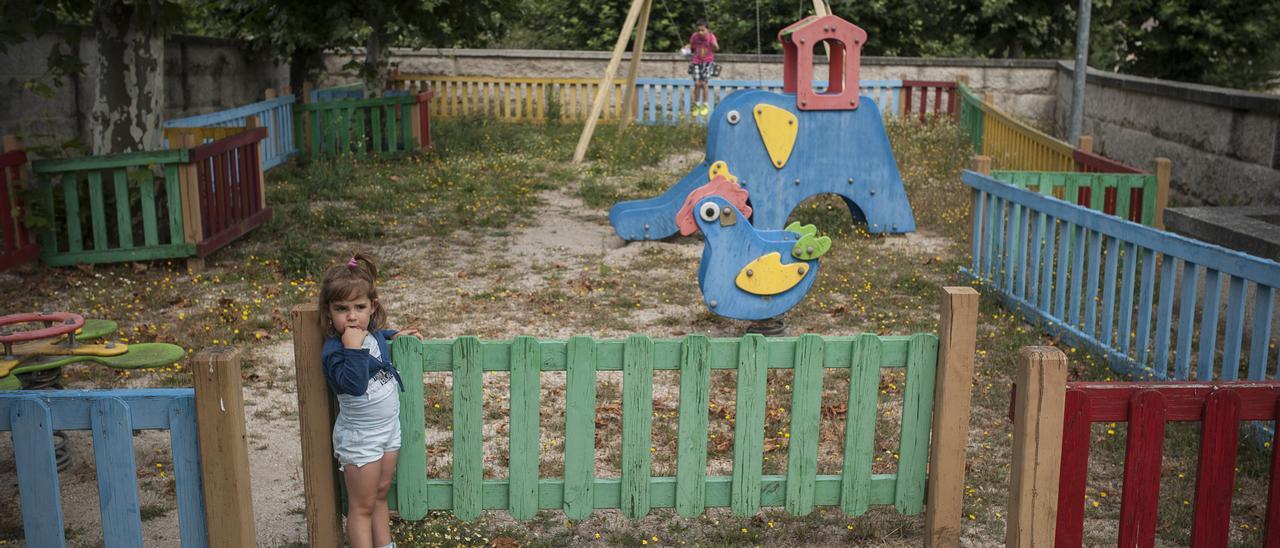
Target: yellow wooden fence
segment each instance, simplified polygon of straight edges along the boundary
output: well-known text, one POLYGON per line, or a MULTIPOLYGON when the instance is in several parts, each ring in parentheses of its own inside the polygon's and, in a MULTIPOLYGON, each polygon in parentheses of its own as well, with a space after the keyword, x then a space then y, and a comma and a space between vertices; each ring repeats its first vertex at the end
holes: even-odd
MULTIPOLYGON (((396 89, 404 89, 413 92, 430 91, 434 93, 430 105, 431 117, 438 118, 468 115, 480 115, 507 121, 538 121, 546 119, 551 101, 559 103, 561 120, 586 121, 599 86, 599 79, 585 78, 487 77, 468 77, 410 74, 396 74, 389 77, 389 84, 396 89)), ((618 120, 622 111, 624 81, 615 81, 607 98, 601 121, 618 120)))
POLYGON ((1076 162, 1073 155, 1074 148, 1069 144, 1056 139, 1021 122, 987 102, 978 105, 983 114, 982 152, 992 158, 993 169, 1004 170, 1067 172, 1076 170, 1076 162))

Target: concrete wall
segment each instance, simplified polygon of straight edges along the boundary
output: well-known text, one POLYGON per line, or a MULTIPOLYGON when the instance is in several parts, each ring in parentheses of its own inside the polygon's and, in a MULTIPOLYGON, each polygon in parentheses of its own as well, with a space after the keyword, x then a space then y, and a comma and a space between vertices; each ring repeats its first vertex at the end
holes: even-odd
MULTIPOLYGON (((261 100, 264 88, 284 86, 288 81, 288 67, 248 55, 235 42, 198 37, 171 36, 166 45, 165 74, 165 119, 176 118, 221 110, 261 100)), ((92 100, 87 86, 81 84, 81 76, 72 76, 47 99, 22 88, 22 82, 41 76, 46 70, 46 59, 54 38, 46 37, 11 47, 0 59, 0 134, 17 134, 30 144, 47 144, 77 137, 88 143, 86 116, 92 100)), ((95 46, 91 31, 87 29, 78 47, 81 59, 88 62, 88 54, 95 46)))
MULTIPOLYGON (((1151 169, 1153 157, 1169 157, 1172 163, 1171 201, 1184 205, 1241 205, 1280 204, 1280 96, 1238 91, 1229 89, 1108 73, 1092 70, 1087 74, 1083 133, 1095 136, 1095 149, 1107 156, 1137 167, 1151 169)), ((1068 127, 1073 69, 1063 62, 1058 68, 1057 87, 1057 126, 1068 127)))
MULTIPOLYGON (((981 92, 991 92, 997 104, 1016 115, 1049 123, 1055 118, 1057 62, 1045 60, 994 60, 863 57, 861 79, 901 79, 955 81, 958 75, 968 75, 971 86, 981 92)), ((438 49, 394 49, 392 58, 402 73, 462 76, 509 76, 577 78, 601 78, 606 70, 611 53, 591 51, 438 49)), ((782 80, 782 55, 719 54, 716 61, 723 66, 720 78, 736 80, 782 80)), ((687 78, 687 61, 676 53, 653 52, 644 54, 640 77, 687 78)), ((326 57, 327 77, 320 85, 329 86, 355 81, 354 74, 341 68, 351 57, 331 54, 326 57)), ((628 54, 618 72, 619 77, 625 77, 628 54)), ((826 67, 822 65, 815 74, 826 75, 826 67)))

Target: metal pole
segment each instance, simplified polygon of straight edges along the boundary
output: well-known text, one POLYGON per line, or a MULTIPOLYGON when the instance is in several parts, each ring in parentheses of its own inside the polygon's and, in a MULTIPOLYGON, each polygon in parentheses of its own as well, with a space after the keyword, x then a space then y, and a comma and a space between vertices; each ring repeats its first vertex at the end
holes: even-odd
POLYGON ((1069 142, 1075 147, 1082 132, 1084 99, 1087 70, 1088 47, 1090 31, 1091 9, 1091 0, 1079 0, 1079 11, 1078 18, 1075 62, 1069 131, 1069 142))

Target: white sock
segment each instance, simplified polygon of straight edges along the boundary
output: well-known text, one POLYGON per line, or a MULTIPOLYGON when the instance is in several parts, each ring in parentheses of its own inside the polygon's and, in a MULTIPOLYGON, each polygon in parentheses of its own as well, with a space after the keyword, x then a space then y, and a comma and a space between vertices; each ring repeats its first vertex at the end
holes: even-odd
POLYGON ((397 544, 393 541, 383 546, 377 548, 397 548, 397 544))

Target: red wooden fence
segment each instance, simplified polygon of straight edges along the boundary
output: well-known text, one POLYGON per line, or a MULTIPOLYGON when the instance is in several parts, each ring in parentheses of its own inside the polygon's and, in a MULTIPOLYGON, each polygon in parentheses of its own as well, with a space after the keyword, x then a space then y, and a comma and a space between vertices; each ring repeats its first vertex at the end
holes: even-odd
MULTIPOLYGON (((263 175, 258 143, 266 137, 267 129, 255 128, 227 138, 193 148, 189 160, 195 167, 195 184, 197 188, 198 203, 195 207, 200 219, 194 225, 200 228, 197 242, 197 256, 203 257, 270 219, 273 210, 266 206, 263 175)), ((188 216, 188 222, 194 221, 188 216)))
POLYGON ((26 185, 23 174, 27 160, 26 153, 21 150, 11 150, 0 155, 0 270, 4 270, 36 258, 39 254, 39 247, 35 242, 34 235, 27 230, 22 221, 22 205, 20 192, 26 185))
POLYGON ((921 122, 927 121, 929 115, 957 118, 958 112, 957 82, 902 80, 902 97, 901 106, 903 115, 912 115, 917 113, 921 122))
MULTIPOLYGON (((1165 424, 1169 421, 1203 422, 1193 512, 1190 546, 1228 546, 1229 522, 1241 421, 1268 421, 1280 418, 1280 381, 1240 381, 1236 382, 1094 383, 1067 383, 1062 436, 1055 545, 1061 547, 1082 545, 1091 423, 1129 422, 1118 537, 1119 546, 1154 546, 1165 424)), ((1280 467, 1280 451, 1273 450, 1264 535, 1266 547, 1280 546, 1280 489, 1275 480, 1280 467)), ((1272 440, 1273 449, 1280 439, 1272 440)))

